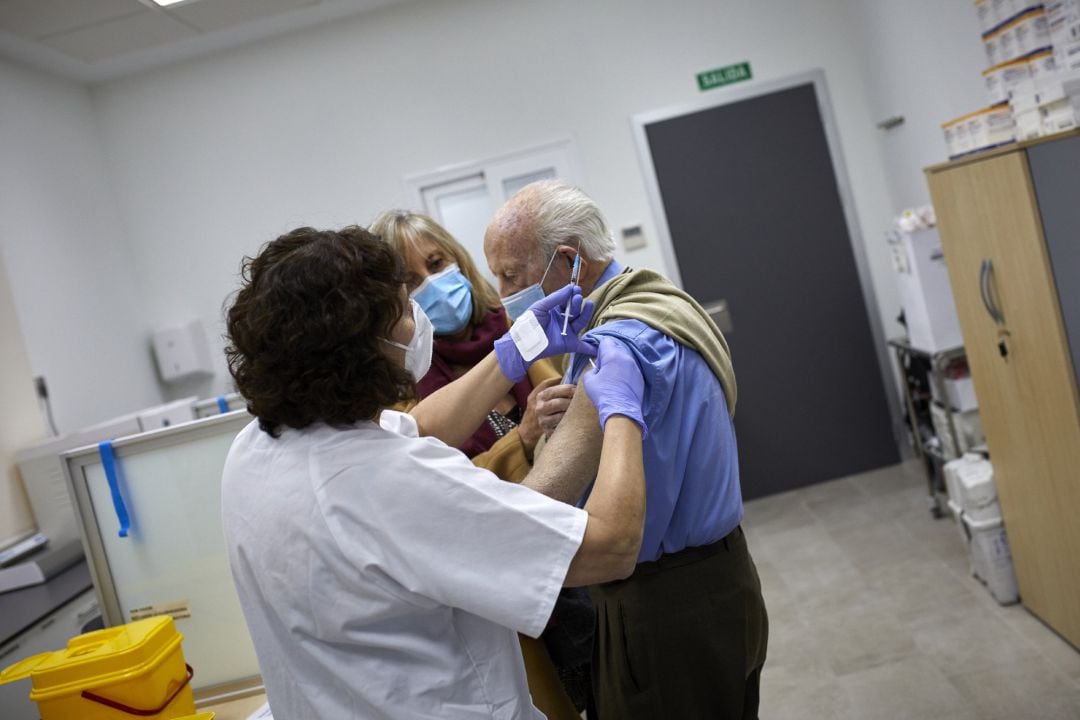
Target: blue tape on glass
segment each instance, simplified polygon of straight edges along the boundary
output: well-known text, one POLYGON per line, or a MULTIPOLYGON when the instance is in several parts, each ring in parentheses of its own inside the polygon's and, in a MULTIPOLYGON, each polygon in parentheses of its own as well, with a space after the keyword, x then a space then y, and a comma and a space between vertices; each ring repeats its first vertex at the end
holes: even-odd
POLYGON ((130 529, 130 519, 120 491, 118 475, 118 469, 111 441, 105 441, 98 444, 99 450, 110 491, 114 507, 120 526, 119 537, 127 537, 130 529))
POLYGON ((227 401, 224 395, 218 396, 217 401, 218 408, 220 413, 223 414, 227 413, 229 410, 227 401))

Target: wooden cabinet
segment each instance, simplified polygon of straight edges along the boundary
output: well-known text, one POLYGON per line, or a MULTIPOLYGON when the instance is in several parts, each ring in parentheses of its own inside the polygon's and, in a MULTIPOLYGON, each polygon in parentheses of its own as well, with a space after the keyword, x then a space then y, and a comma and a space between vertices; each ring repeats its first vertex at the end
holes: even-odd
POLYGON ((990 452, 1023 603, 1027 608, 1072 643, 1080 648, 1080 406, 1074 357, 1080 343, 1080 327, 1070 328, 1073 307, 1061 303, 1080 290, 1080 275, 1070 263, 1080 255, 1080 161, 1071 166, 1070 178, 1048 176, 1057 172, 1040 159, 1063 153, 1080 153, 1080 133, 1040 143, 1032 143, 927 169, 927 175, 990 452), (1071 180, 1072 203, 1059 202, 1059 183, 1071 180), (1055 228, 1051 243, 1044 228, 1055 228))

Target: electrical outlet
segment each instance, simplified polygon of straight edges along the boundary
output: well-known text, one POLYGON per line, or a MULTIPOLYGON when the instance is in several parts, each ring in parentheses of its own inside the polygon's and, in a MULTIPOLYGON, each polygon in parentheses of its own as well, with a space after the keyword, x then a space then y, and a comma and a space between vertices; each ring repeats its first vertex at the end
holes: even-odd
POLYGON ((641 224, 629 227, 623 228, 621 233, 625 250, 629 251, 641 249, 645 247, 647 243, 641 224))

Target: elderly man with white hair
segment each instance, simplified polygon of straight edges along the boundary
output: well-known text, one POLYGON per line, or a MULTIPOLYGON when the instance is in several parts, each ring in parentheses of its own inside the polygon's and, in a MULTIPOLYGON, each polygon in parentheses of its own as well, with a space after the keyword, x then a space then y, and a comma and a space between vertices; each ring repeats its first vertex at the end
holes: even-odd
MULTIPOLYGON (((484 245, 487 260, 509 314, 566 285, 579 257, 579 285, 597 308, 583 338, 597 342, 605 336, 625 345, 635 357, 645 379, 644 420, 648 431, 643 446, 646 483, 644 536, 635 572, 627 579, 589 588, 597 611, 593 674, 597 708, 601 720, 757 718, 760 675, 766 653, 768 622, 757 573, 740 526, 743 510, 734 425, 736 386, 728 345, 712 320, 694 299, 651 270, 625 268, 613 259, 614 243, 599 207, 579 189, 557 181, 543 181, 526 186, 499 209, 486 231, 484 245)), ((542 400, 567 406, 558 429, 597 449, 602 439, 600 428, 587 412, 576 411, 585 396, 564 385, 542 400)), ((570 478, 560 478, 542 492, 572 504, 582 504, 591 489, 570 478)), ((565 383, 576 384, 588 365, 588 357, 568 356, 565 383)))

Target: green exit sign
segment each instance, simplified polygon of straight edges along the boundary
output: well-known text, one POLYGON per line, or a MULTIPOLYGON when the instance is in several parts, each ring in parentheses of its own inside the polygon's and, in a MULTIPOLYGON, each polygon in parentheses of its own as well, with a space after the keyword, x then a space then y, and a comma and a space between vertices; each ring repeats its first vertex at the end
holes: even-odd
POLYGON ((750 79, 752 75, 749 61, 702 72, 697 75, 698 86, 702 91, 750 79))

